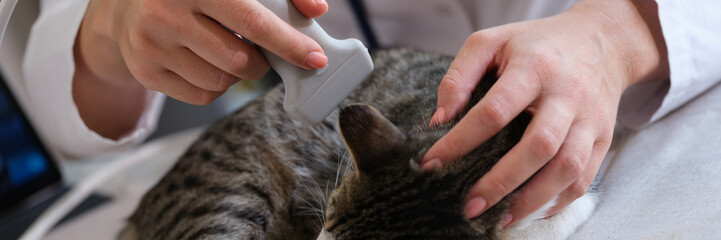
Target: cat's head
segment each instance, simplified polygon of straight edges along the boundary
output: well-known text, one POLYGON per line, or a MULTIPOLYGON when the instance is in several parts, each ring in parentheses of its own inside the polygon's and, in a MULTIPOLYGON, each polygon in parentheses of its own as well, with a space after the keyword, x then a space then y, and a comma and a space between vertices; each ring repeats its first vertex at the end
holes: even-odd
POLYGON ((450 124, 429 128, 425 124, 417 126, 396 126, 382 115, 378 110, 366 105, 352 105, 342 109, 339 118, 339 128, 355 166, 353 171, 345 174, 341 183, 330 195, 325 215, 325 223, 319 239, 395 239, 399 238, 412 239, 475 239, 496 235, 500 213, 505 210, 505 203, 496 205, 480 217, 471 221, 466 220, 463 215, 464 200, 468 187, 478 179, 506 152, 517 142, 523 129, 519 131, 503 131, 463 158, 455 161, 438 171, 425 172, 420 169, 419 162, 429 147, 450 129, 450 124))

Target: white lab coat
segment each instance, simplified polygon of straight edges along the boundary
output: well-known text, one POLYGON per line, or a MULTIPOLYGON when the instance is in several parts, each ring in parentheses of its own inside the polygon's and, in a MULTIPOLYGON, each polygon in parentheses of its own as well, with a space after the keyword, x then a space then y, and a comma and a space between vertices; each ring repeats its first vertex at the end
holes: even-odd
POLYGON ((148 99, 145 109, 133 132, 118 140, 107 139, 90 130, 81 119, 72 97, 72 77, 74 73, 73 50, 76 35, 89 0, 51 1, 21 0, 13 13, 8 30, 0 51, 0 65, 11 88, 20 101, 42 138, 49 144, 52 152, 59 158, 76 158, 109 151, 125 149, 144 140, 155 128, 164 99, 162 94, 152 91, 147 91, 148 99))
MULTIPOLYGON (((21 74, 13 73, 8 76, 14 90, 18 92, 34 120, 41 128, 44 136, 65 154, 72 156, 78 156, 127 147, 143 140, 154 129, 163 100, 162 94, 150 91, 146 108, 134 132, 117 141, 105 139, 87 128, 80 117, 71 96, 71 84, 74 67, 73 60, 73 45, 76 34, 89 0, 42 0, 40 14, 31 31, 25 52, 21 74)), ((721 8, 721 2, 709 0, 704 4, 686 4, 676 1, 659 1, 659 16, 668 48, 672 80, 638 86, 628 90, 622 99, 619 118, 622 123, 635 128, 639 128, 664 116, 721 81, 721 49, 714 45, 721 42, 721 32, 716 24, 721 22, 721 16, 715 11, 721 8)), ((365 0, 371 25, 381 46, 409 46, 424 50, 451 54, 455 54, 469 34, 479 29, 513 22, 550 16, 560 12, 573 4, 575 0, 509 0, 505 1, 487 0, 393 0, 365 0)), ((346 1, 330 1, 330 11, 318 21, 332 36, 363 38, 346 1)), ((2 65, 6 73, 16 69, 18 60, 11 61, 5 60, 2 65)), ((8 38, 2 49, 23 43, 22 39, 13 43, 8 38)), ((24 13, 16 12, 13 17, 21 16, 30 20, 33 12, 24 13)))

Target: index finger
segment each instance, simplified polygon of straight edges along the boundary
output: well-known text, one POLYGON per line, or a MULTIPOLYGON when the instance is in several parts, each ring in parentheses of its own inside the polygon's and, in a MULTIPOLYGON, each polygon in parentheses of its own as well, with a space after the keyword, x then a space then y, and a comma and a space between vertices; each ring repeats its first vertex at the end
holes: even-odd
POLYGON ((488 33, 491 30, 484 30, 473 34, 468 38, 449 67, 438 88, 437 101, 437 110, 434 114, 429 125, 433 125, 445 122, 455 117, 467 104, 471 97, 472 92, 486 72, 496 64, 493 60, 502 45, 504 38, 488 33))
POLYGON ((220 1, 211 1, 197 6, 202 13, 241 35, 291 63, 302 68, 307 69, 322 68, 327 63, 327 57, 323 54, 323 50, 319 44, 309 37, 295 29, 277 16, 258 2, 251 0, 222 0, 220 1))
POLYGON ((429 149, 422 161, 423 169, 435 168, 465 155, 493 136, 534 101, 540 93, 540 85, 536 75, 520 67, 509 64, 508 68, 480 101, 444 136, 429 149))
POLYGON ((321 16, 325 14, 328 10, 328 4, 326 0, 292 0, 293 3, 298 10, 307 17, 312 18, 316 18, 321 16))

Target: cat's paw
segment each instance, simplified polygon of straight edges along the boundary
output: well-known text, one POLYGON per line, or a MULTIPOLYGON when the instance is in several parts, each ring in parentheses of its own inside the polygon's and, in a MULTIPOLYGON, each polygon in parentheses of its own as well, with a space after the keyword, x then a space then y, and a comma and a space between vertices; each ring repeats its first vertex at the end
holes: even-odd
POLYGON ((551 201, 530 216, 511 226, 501 233, 501 239, 505 239, 509 240, 514 239, 555 240, 566 239, 572 235, 580 225, 582 225, 591 215, 594 210, 598 200, 597 193, 586 193, 585 195, 577 199, 563 210, 557 214, 548 218, 544 218, 545 214, 555 203, 555 199, 551 201))

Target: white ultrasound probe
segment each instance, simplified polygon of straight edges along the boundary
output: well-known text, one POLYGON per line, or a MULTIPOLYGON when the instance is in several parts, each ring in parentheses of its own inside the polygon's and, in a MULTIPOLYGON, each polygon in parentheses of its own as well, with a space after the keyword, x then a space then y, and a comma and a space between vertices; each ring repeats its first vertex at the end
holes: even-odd
POLYGON ((338 40, 330 36, 312 19, 306 17, 298 11, 290 0, 259 0, 259 2, 293 27, 313 39, 320 44, 328 58, 328 63, 323 69, 307 70, 300 68, 261 48, 262 53, 272 67, 281 77, 285 87, 284 109, 294 118, 306 124, 316 124, 324 119, 349 95, 351 91, 363 81, 373 69, 373 64, 367 49, 359 40, 355 39, 338 40))

